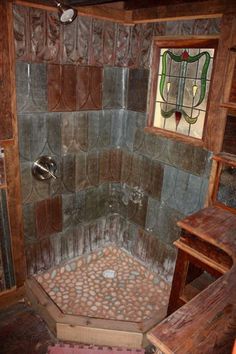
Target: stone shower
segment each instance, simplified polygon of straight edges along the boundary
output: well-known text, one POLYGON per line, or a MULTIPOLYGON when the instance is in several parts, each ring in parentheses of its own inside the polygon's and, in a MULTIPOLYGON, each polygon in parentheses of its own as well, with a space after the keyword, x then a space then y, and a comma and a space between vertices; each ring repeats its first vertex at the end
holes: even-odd
MULTIPOLYGON (((176 222, 183 217, 203 207, 208 184, 210 151, 145 132, 147 109, 151 43, 154 36, 163 36, 175 33, 198 34, 203 26, 209 35, 219 33, 219 20, 202 20, 140 24, 132 26, 81 16, 68 26, 59 24, 56 13, 17 5, 14 9, 14 26, 16 57, 16 79, 21 171, 21 182, 24 224, 25 249, 28 273, 46 293, 57 307, 67 314, 134 323, 141 332, 139 324, 149 320, 152 325, 164 317, 175 263, 175 251, 172 244, 179 234, 176 222), (56 177, 38 181, 32 174, 32 164, 42 156, 49 156, 57 163, 56 177)), ((140 345, 143 339, 138 338, 140 345)))

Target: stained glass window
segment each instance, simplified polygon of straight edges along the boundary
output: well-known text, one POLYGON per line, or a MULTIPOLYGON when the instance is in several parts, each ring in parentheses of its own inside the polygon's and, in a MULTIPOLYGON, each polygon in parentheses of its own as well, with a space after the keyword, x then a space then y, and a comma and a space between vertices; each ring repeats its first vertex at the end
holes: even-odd
POLYGON ((160 52, 161 55, 158 76, 154 121, 154 127, 156 127, 200 139, 202 138, 205 118, 207 106, 207 102, 213 64, 214 48, 162 48, 160 52))

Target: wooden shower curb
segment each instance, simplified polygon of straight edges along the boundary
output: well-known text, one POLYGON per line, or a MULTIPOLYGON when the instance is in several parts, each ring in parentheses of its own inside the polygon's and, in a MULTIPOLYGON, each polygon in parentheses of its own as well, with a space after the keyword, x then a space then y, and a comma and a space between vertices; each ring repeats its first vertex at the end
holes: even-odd
MULTIPOLYGON (((125 347, 128 348, 144 348, 148 343, 146 337, 146 333, 157 324, 161 320, 153 319, 138 323, 125 321, 101 319, 84 316, 65 315, 33 277, 26 280, 25 285, 25 294, 27 299, 35 310, 45 321, 50 329, 58 339, 88 344, 125 347)), ((164 318, 165 314, 161 317, 164 318)))

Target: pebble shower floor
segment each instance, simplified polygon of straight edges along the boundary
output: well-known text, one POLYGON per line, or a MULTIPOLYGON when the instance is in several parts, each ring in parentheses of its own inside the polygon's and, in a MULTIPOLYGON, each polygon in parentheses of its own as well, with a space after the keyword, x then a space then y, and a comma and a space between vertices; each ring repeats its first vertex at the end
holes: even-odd
POLYGON ((35 276, 35 278, 63 313, 97 318, 129 321, 136 322, 144 321, 160 315, 167 307, 170 290, 169 284, 153 273, 149 271, 146 267, 125 251, 114 246, 109 246, 101 250, 86 256, 81 257, 68 262, 67 263, 35 276))

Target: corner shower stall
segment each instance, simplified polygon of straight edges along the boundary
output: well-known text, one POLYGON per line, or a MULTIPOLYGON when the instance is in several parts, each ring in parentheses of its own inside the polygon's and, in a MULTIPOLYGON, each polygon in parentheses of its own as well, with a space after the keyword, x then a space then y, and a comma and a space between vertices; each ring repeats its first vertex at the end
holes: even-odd
POLYGON ((215 19, 141 24, 130 26, 79 15, 74 22, 67 26, 60 25, 56 12, 16 5, 14 9, 14 26, 16 57, 16 80, 18 120, 25 249, 28 277, 26 284, 30 301, 38 308, 50 327, 60 339, 75 340, 87 343, 140 347, 145 344, 145 332, 165 317, 175 261, 175 252, 172 242, 178 238, 179 232, 176 221, 202 207, 207 189, 209 173, 209 152, 201 148, 145 132, 151 46, 153 37, 186 32, 199 35, 202 27, 209 35, 219 33, 219 21, 215 19), (32 173, 32 167, 47 159, 53 164, 50 178, 37 178, 37 173, 32 173))

